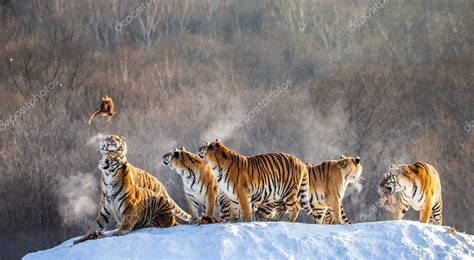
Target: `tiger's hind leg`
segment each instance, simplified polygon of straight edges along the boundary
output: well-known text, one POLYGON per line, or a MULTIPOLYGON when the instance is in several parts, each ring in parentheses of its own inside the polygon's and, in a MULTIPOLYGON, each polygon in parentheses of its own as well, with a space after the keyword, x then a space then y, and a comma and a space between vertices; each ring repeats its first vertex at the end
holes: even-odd
POLYGON ((276 202, 275 204, 275 208, 273 209, 274 213, 274 214, 273 218, 277 220, 281 220, 283 216, 286 212, 287 210, 286 205, 282 202, 276 202))
POLYGON ((332 206, 329 206, 330 211, 332 216, 332 222, 335 224, 344 224, 343 220, 342 219, 342 209, 340 201, 336 201, 332 206))
POLYGON ((289 213, 288 220, 288 222, 294 222, 298 216, 300 208, 299 209, 298 196, 298 189, 294 189, 290 194, 283 199, 284 204, 289 213))
POLYGON ((151 214, 149 221, 145 226, 149 227, 153 227, 164 228, 178 225, 173 213, 172 206, 164 197, 156 195, 151 199, 145 202, 143 202, 142 206, 144 209, 144 215, 147 216, 150 212, 151 214))
POLYGON ((327 210, 327 207, 321 206, 317 206, 319 207, 312 207, 312 211, 314 212, 315 216, 313 218, 315 222, 315 224, 322 224, 323 222, 323 218, 326 214, 327 210))
POLYGON ((170 227, 178 225, 178 224, 171 210, 164 212, 158 214, 152 219, 150 224, 154 227, 163 228, 170 227))
MULTIPOLYGON (((331 209, 328 209, 325 214, 323 221, 323 224, 334 224, 334 222, 332 218, 332 214, 333 214, 331 209)), ((341 205, 341 213, 343 224, 352 224, 351 220, 345 215, 342 204, 341 205)))
POLYGON ((273 217, 274 213, 275 204, 271 202, 266 202, 268 203, 263 203, 260 205, 258 207, 255 213, 255 217, 256 221, 261 221, 261 222, 265 221, 269 221, 273 217))
POLYGON ((122 221, 118 226, 117 230, 115 230, 112 234, 112 236, 120 236, 124 235, 128 233, 134 229, 139 220, 143 213, 143 211, 141 211, 136 208, 132 208, 126 212, 123 217, 122 221))
POLYGON ((330 224, 334 223, 332 221, 332 215, 331 217, 332 212, 329 210, 327 210, 323 218, 322 224, 330 224))
POLYGON ((222 193, 220 193, 218 197, 218 205, 220 209, 220 221, 225 222, 227 222, 231 220, 232 216, 232 210, 231 203, 227 196, 226 196, 222 193))
POLYGON ((442 201, 440 198, 434 205, 431 211, 431 220, 430 222, 435 225, 442 225, 442 201))
POLYGON ((431 205, 431 198, 428 197, 425 201, 424 205, 423 205, 421 210, 420 213, 419 221, 422 223, 427 223, 429 222, 429 218, 431 214, 432 209, 431 205))

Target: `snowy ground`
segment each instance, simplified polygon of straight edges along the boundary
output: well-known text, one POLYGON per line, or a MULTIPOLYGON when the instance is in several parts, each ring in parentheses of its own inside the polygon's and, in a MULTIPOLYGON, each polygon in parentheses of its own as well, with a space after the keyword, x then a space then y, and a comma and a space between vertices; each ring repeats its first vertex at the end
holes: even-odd
POLYGON ((447 228, 407 221, 374 222, 349 225, 320 225, 284 222, 223 224, 206 225, 202 226, 184 225, 166 229, 149 228, 136 231, 121 237, 114 237, 85 242, 72 247, 73 238, 54 248, 26 255, 23 259, 184 259, 313 259, 317 258, 330 259, 419 259, 474 258, 474 236, 461 233, 452 235, 447 233, 447 228))

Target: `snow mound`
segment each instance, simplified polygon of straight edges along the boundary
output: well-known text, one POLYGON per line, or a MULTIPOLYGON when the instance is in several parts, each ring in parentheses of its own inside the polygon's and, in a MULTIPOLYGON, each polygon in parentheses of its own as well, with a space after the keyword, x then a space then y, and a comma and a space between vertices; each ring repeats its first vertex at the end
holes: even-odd
POLYGON ((26 255, 23 259, 180 259, 312 259, 316 258, 331 259, 395 259, 474 258, 474 236, 462 233, 449 234, 447 227, 428 225, 410 221, 387 221, 344 225, 322 225, 280 222, 264 222, 203 225, 204 226, 186 225, 163 229, 151 228, 138 230, 121 237, 109 237, 72 246, 73 238, 54 248, 26 255))

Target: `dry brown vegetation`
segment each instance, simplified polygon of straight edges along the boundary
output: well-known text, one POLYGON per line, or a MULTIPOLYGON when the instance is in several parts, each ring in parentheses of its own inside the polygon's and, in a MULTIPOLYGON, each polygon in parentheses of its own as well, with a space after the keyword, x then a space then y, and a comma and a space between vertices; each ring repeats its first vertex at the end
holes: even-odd
MULTIPOLYGON (((179 177, 161 165, 161 155, 178 144, 192 151, 209 139, 221 138, 230 147, 244 154, 282 151, 294 154, 309 163, 335 158, 340 154, 361 156, 364 167, 362 189, 352 188, 343 202, 347 215, 356 221, 389 220, 389 213, 377 207, 376 185, 391 163, 410 163, 422 159, 437 167, 442 179, 444 202, 444 223, 474 234, 474 208, 470 194, 473 185, 474 131, 464 131, 465 123, 474 120, 473 53, 474 7, 472 1, 389 1, 353 32, 348 25, 368 9, 367 1, 253 0, 157 1, 147 0, 151 5, 118 32, 115 27, 118 21, 125 19, 136 7, 136 1, 0 0, 0 7, 0 121, 0 177, 0 258, 8 259, 57 244, 67 238, 84 233, 95 211, 97 189, 98 134, 111 133, 125 135, 129 144, 129 158, 132 163, 151 172, 167 185, 173 198, 184 206, 184 197, 179 177), (97 120, 93 126, 86 125, 89 116, 105 94, 111 96, 116 103, 117 114, 108 125, 97 120), (274 89, 289 79, 292 85, 252 117, 243 127, 233 131, 233 125, 250 111, 274 89), (63 84, 38 99, 33 108, 21 110, 22 106, 54 79, 63 84), (6 126, 5 122, 19 110, 14 126, 6 126)), ((310 221, 302 212, 299 221, 310 221)), ((413 212, 407 218, 418 219, 413 212)))

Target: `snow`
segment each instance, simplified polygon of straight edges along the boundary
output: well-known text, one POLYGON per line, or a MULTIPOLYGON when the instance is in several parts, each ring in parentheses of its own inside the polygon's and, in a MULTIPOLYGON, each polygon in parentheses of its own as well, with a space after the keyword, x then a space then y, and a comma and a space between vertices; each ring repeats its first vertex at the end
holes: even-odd
POLYGON ((411 221, 386 221, 344 225, 322 225, 280 222, 262 222, 204 225, 184 225, 163 229, 153 228, 141 229, 120 237, 107 237, 103 239, 89 241, 73 246, 72 243, 76 238, 69 240, 54 248, 26 255, 24 259, 189 259, 312 259, 316 258, 331 259, 444 259, 461 259, 474 258, 474 236, 458 232, 454 235, 447 233, 447 227, 429 225, 411 221))

